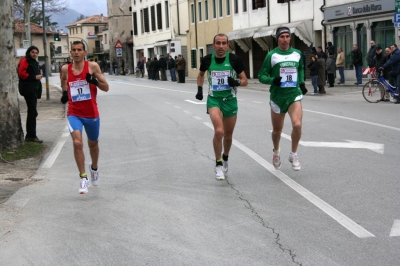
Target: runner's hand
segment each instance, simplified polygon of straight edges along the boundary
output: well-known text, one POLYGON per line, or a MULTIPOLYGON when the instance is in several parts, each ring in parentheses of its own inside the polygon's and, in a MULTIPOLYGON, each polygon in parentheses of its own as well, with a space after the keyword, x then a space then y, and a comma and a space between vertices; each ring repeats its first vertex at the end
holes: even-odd
POLYGON ((68 102, 68 92, 67 91, 63 91, 62 93, 61 102, 64 104, 68 102))
POLYGON ((307 92, 308 91, 305 86, 305 83, 301 82, 303 83, 300 83, 300 88, 301 90, 303 95, 305 95, 307 92))
POLYGON ((197 100, 202 100, 203 98, 203 90, 202 86, 198 86, 198 91, 195 97, 196 97, 197 100))
POLYGON ((277 77, 273 79, 273 85, 278 86, 282 85, 281 84, 281 81, 282 77, 277 77))
POLYGON ((235 78, 229 77, 228 78, 228 83, 230 87, 236 87, 240 86, 240 81, 233 79, 235 78))
POLYGON ((89 73, 87 73, 86 76, 86 81, 89 83, 93 84, 97 86, 99 85, 99 81, 92 75, 89 73))

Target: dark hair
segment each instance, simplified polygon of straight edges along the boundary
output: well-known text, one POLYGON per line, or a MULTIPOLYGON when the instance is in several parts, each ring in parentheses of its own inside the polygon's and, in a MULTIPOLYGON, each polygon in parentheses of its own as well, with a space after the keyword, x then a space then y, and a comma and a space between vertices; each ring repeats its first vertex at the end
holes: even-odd
POLYGON ((316 61, 317 59, 318 58, 314 55, 311 55, 310 58, 311 61, 313 57, 316 61))
POLYGON ((396 48, 397 48, 397 44, 396 45, 395 43, 391 45, 394 46, 396 48))
POLYGON ((228 36, 226 34, 220 33, 216 35, 215 34, 213 41, 214 44, 215 42, 215 40, 217 36, 222 37, 226 37, 227 39, 227 43, 229 41, 228 38, 228 36))
POLYGON ((85 49, 85 44, 81 41, 74 41, 71 46, 72 47, 74 45, 82 44, 83 48, 84 51, 85 49))
POLYGON ((39 54, 39 49, 35 46, 31 46, 27 49, 26 53, 26 57, 30 57, 28 58, 32 57, 30 56, 30 52, 33 50, 37 50, 39 54))

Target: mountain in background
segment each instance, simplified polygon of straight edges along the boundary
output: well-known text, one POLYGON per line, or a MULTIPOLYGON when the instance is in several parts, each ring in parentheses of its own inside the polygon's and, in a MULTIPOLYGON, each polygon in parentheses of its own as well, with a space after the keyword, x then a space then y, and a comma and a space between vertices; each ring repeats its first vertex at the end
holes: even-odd
POLYGON ((65 11, 58 13, 49 13, 49 15, 51 15, 50 21, 53 22, 57 22, 58 24, 58 30, 63 30, 64 32, 68 32, 66 26, 73 23, 77 21, 77 20, 82 14, 72 9, 66 9, 65 11))

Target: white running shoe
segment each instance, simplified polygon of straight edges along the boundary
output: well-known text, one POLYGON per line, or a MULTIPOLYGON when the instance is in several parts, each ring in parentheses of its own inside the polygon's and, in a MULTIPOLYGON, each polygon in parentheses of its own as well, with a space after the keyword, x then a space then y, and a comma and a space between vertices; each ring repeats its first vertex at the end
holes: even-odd
POLYGON ((227 176, 228 170, 228 161, 224 161, 223 159, 223 165, 222 170, 225 176, 226 174, 227 176))
POLYGON ((99 178, 99 173, 97 168, 97 170, 93 170, 92 167, 92 163, 89 164, 89 165, 91 176, 91 183, 95 186, 99 185, 98 184, 99 178))
POLYGON ((297 155, 289 155, 289 162, 293 163, 292 164, 292 169, 295 171, 299 171, 301 169, 301 165, 299 159, 297 155))
POLYGON ((88 193, 88 188, 90 184, 88 179, 86 178, 81 178, 80 183, 79 194, 84 194, 88 193))
POLYGON ((215 168, 216 178, 216 180, 221 181, 225 179, 225 177, 223 171, 223 166, 219 165, 218 164, 215 168))
POLYGON ((280 155, 274 152, 273 155, 273 165, 277 171, 278 170, 279 170, 281 166, 281 164, 280 155))

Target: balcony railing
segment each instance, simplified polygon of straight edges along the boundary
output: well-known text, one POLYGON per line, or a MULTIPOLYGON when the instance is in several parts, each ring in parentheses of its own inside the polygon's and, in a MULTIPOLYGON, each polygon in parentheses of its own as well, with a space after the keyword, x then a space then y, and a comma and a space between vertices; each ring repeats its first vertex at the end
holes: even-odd
POLYGON ((95 54, 98 53, 96 54, 100 53, 104 53, 104 49, 100 47, 97 47, 93 48, 93 53, 95 54))

